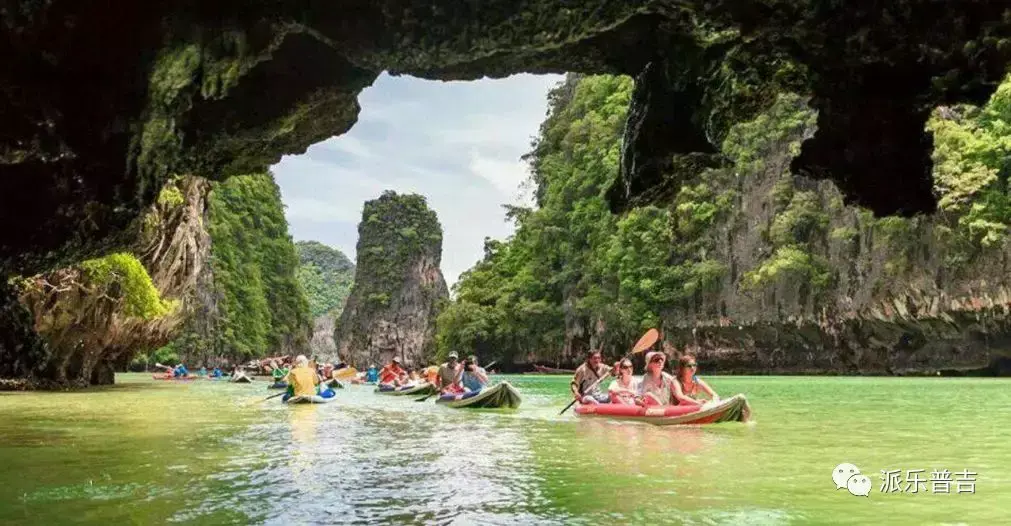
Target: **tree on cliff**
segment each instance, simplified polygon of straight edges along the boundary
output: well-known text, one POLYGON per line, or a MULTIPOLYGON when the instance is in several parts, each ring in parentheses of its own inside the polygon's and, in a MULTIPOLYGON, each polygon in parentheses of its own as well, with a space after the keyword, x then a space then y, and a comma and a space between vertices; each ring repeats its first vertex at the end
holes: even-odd
POLYGON ((307 346, 311 324, 308 302, 297 278, 298 256, 289 233, 278 188, 271 175, 267 173, 232 177, 221 183, 215 183, 209 197, 208 229, 212 242, 209 280, 202 284, 204 297, 202 308, 194 310, 185 329, 172 345, 178 354, 200 360, 212 357, 223 357, 234 361, 276 353, 303 351, 307 346))
POLYGON ((415 194, 400 195, 387 190, 378 198, 365 203, 361 222, 358 230, 357 259, 354 283, 334 335, 340 357, 360 367, 371 361, 385 360, 394 355, 418 365, 434 356, 435 319, 443 302, 449 295, 440 267, 442 247, 442 230, 435 212, 428 208, 425 198, 415 194))
POLYGON ((208 183, 200 178, 186 177, 177 179, 164 187, 155 203, 140 220, 136 229, 138 240, 131 253, 117 253, 40 275, 16 279, 21 302, 33 316, 35 329, 44 343, 46 351, 40 360, 15 373, 31 385, 42 387, 81 386, 112 383, 114 367, 121 367, 138 351, 159 346, 167 342, 181 321, 181 301, 194 291, 197 276, 204 264, 209 251, 209 241, 202 227, 208 183))

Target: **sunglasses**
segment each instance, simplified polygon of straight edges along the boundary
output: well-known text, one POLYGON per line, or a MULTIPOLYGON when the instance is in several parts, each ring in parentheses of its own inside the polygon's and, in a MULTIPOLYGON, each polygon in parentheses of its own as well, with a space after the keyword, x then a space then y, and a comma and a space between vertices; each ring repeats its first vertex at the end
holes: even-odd
POLYGON ((632 366, 630 365, 621 365, 620 368, 623 369, 627 369, 631 370, 632 368, 632 366))
POLYGON ((650 363, 662 363, 666 360, 665 359, 661 357, 657 357, 650 360, 650 363))
POLYGON ((694 368, 697 367, 697 363, 691 362, 693 363, 686 363, 685 366, 690 368, 694 368))

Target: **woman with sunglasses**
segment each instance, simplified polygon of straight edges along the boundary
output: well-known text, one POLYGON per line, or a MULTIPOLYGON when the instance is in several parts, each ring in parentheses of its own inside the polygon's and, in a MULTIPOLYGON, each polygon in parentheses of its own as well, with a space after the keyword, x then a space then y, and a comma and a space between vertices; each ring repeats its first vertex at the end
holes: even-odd
MULTIPOLYGON (((673 376, 663 371, 666 359, 665 353, 659 352, 651 352, 646 355, 647 364, 645 373, 640 383, 639 396, 635 398, 635 403, 640 406, 663 405, 702 405, 705 401, 699 401, 685 395, 679 380, 673 376)), ((681 366, 678 373, 681 374, 681 366)))
POLYGON ((635 404, 641 406, 664 405, 672 405, 677 403, 673 396, 673 385, 677 383, 674 377, 663 371, 666 357, 662 352, 653 351, 646 354, 646 369, 639 385, 638 394, 634 399, 635 404))
POLYGON ((714 390, 696 375, 697 369, 697 361, 693 355, 686 354, 679 358, 676 374, 677 381, 676 389, 674 394, 679 401, 684 400, 688 403, 704 404, 705 400, 698 400, 700 390, 708 394, 713 401, 718 401, 719 397, 714 390))
POLYGON ((634 400, 639 387, 639 383, 633 376, 633 367, 632 362, 627 359, 623 361, 614 363, 617 371, 616 379, 610 384, 608 391, 611 404, 617 404, 634 405, 634 400))

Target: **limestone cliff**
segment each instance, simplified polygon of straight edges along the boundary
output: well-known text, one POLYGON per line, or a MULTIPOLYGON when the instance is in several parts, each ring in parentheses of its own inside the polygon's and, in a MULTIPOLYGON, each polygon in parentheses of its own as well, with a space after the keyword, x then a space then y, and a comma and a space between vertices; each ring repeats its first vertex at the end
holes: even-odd
MULTIPOLYGON (((665 318, 668 339, 695 351, 709 371, 746 373, 933 374, 940 372, 999 372, 1011 350, 1011 240, 998 229, 991 239, 973 231, 982 227, 964 220, 964 214, 946 210, 934 217, 876 219, 866 210, 843 205, 844 197, 832 183, 793 176, 789 170, 790 157, 803 139, 814 132, 815 116, 798 97, 783 96, 766 117, 739 127, 734 142, 751 155, 749 162, 739 162, 734 170, 711 171, 703 184, 706 192, 720 196, 714 218, 701 235, 695 234, 697 249, 713 266, 722 269, 719 278, 684 304, 673 306, 665 318)), ((689 210, 692 205, 687 190, 675 197, 676 210, 689 210)), ((938 189, 943 203, 951 203, 952 190, 938 189)), ((674 214, 675 226, 685 227, 690 219, 674 214)))
POLYGON ((209 0, 200 4, 63 1, 19 1, 0 13, 0 53, 8 66, 0 71, 0 213, 0 268, 29 275, 129 246, 128 227, 175 172, 215 178, 262 171, 281 157, 348 130, 358 114, 357 94, 383 70, 433 79, 472 79, 523 72, 624 73, 638 78, 621 177, 611 195, 615 209, 653 196, 668 176, 679 182, 696 170, 671 158, 716 152, 730 125, 768 106, 783 86, 808 96, 819 113, 819 128, 799 152, 794 171, 836 181, 848 197, 881 213, 931 211, 929 138, 922 129, 931 107, 962 101, 981 103, 997 86, 1011 57, 1009 7, 1003 1, 951 2, 916 0, 853 3, 816 0, 705 0, 617 2, 575 2, 559 0, 485 0, 477 10, 450 0, 411 2, 348 0, 312 3, 289 1, 238 3, 209 0))
POLYGON ((372 363, 384 362, 394 356, 414 365, 423 364, 434 355, 435 320, 444 300, 448 298, 448 290, 440 269, 442 246, 442 230, 435 213, 429 209, 423 196, 411 194, 401 196, 388 190, 377 199, 365 203, 356 251, 357 259, 354 283, 334 335, 340 357, 360 368, 372 363))

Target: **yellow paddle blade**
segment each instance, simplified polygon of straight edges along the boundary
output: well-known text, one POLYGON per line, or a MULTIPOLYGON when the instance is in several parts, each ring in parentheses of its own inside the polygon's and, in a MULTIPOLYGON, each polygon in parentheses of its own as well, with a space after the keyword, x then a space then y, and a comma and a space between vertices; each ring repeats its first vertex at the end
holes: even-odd
POLYGON ((353 367, 346 368, 335 371, 332 372, 332 377, 336 379, 349 379, 355 377, 359 372, 353 367))
POLYGON ((638 341, 633 348, 631 354, 639 353, 646 349, 650 348, 659 338, 659 332, 654 328, 647 331, 638 341))

